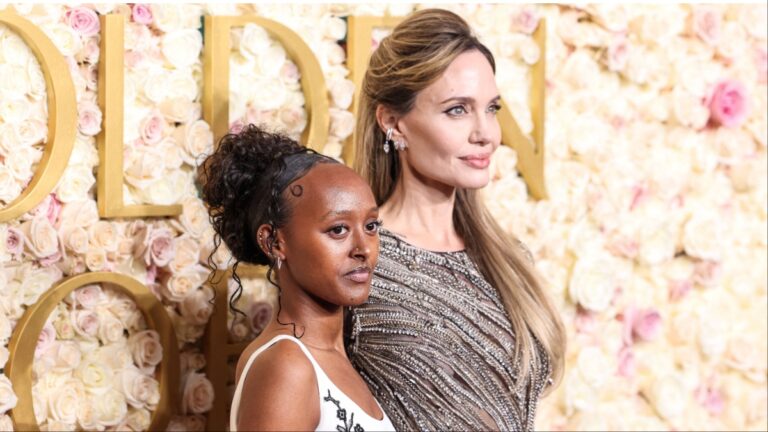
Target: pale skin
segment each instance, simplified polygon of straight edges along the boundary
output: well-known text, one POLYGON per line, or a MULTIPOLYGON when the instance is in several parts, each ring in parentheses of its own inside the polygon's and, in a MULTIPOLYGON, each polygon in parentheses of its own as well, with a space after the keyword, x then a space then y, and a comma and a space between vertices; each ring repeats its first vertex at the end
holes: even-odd
POLYGON ((417 94, 413 108, 403 115, 382 105, 377 106, 377 121, 383 132, 393 127, 393 139, 406 142, 408 148, 398 152, 402 173, 391 196, 379 210, 387 229, 405 237, 409 243, 428 250, 439 251, 453 251, 465 249, 464 241, 457 233, 452 219, 457 188, 479 189, 489 182, 488 160, 501 142, 501 129, 495 114, 499 108, 500 99, 492 67, 486 58, 476 49, 461 54, 452 62, 440 78, 417 94))
MULTIPOLYGON (((367 299, 372 274, 378 255, 378 210, 369 186, 350 169, 340 164, 317 164, 304 176, 288 186, 284 194, 294 208, 289 222, 275 233, 267 223, 258 227, 259 245, 273 259, 281 258, 282 266, 276 273, 282 291, 280 321, 284 323, 296 322, 296 332, 331 381, 371 417, 381 419, 383 414, 363 379, 353 368, 346 355, 343 342, 343 307, 361 304, 367 299), (294 197, 286 191, 297 184, 303 188, 302 196, 294 197), (273 248, 269 247, 269 238, 275 239, 273 248)), ((238 416, 238 430, 315 430, 320 418, 320 401, 316 376, 311 363, 294 342, 280 341, 256 357, 245 379, 238 416)), ((237 368, 238 380, 250 354, 278 334, 293 335, 293 327, 279 324, 275 316, 260 335, 241 354, 237 368)))

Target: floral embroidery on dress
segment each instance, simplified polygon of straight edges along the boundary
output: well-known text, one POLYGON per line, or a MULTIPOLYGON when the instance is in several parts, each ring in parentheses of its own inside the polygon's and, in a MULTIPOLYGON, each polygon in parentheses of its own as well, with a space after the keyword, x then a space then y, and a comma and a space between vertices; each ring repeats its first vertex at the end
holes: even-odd
POLYGON ((364 432, 364 429, 358 424, 354 424, 354 413, 351 413, 349 418, 347 421, 347 410, 341 407, 339 401, 333 398, 331 394, 330 390, 328 390, 328 395, 322 399, 325 401, 333 403, 337 408, 337 418, 342 421, 342 425, 337 425, 336 430, 339 432, 364 432))

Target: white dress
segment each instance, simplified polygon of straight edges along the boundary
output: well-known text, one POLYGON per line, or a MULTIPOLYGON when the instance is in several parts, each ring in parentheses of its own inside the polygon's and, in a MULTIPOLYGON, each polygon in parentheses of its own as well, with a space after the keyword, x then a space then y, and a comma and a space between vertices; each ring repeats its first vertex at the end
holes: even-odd
POLYGON ((315 431, 359 432, 370 431, 395 431, 392 424, 382 408, 383 418, 378 420, 370 416, 345 394, 332 382, 319 365, 304 344, 298 339, 288 335, 278 335, 252 353, 244 368, 235 390, 230 415, 230 431, 236 431, 239 406, 244 380, 253 362, 259 354, 281 340, 289 340, 295 342, 310 361, 316 374, 320 404, 320 419, 315 431))

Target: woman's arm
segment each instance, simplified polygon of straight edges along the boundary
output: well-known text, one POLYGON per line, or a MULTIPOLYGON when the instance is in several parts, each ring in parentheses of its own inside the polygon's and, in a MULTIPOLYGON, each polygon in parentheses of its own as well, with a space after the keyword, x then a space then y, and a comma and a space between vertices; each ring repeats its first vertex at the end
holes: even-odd
POLYGON ((244 384, 238 414, 237 427, 238 431, 276 430, 314 430, 319 423, 320 415, 320 405, 317 380, 312 364, 297 344, 290 342, 278 342, 258 356, 247 373, 244 384))

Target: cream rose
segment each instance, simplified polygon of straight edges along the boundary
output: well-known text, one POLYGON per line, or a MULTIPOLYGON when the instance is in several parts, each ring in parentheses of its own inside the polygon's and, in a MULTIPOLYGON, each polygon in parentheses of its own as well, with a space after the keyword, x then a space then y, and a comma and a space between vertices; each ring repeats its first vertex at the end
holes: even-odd
POLYGON ((213 298, 213 292, 209 287, 203 286, 185 298, 180 304, 180 309, 181 315, 194 325, 203 325, 207 323, 213 311, 213 306, 211 302, 213 298))
POLYGON ((45 215, 39 215, 33 219, 24 223, 20 226, 20 230, 25 234, 25 250, 33 256, 39 259, 54 255, 59 249, 58 236, 56 230, 45 215))
POLYGON ((151 414, 145 409, 134 409, 129 412, 127 416, 116 428, 116 430, 127 430, 139 431, 148 430, 151 420, 151 414))
POLYGON ((196 352, 191 352, 187 351, 180 354, 180 362, 182 366, 182 375, 190 371, 199 371, 203 369, 206 365, 206 361, 205 357, 202 353, 196 352))
POLYGON ((65 203, 88 200, 89 198, 88 194, 96 180, 93 174, 92 169, 87 166, 79 165, 74 166, 68 166, 61 178, 55 192, 59 200, 65 203))
POLYGON ((128 411, 125 396, 117 390, 110 389, 105 393, 92 399, 97 424, 101 426, 116 426, 126 416, 128 411))
POLYGON ((59 341, 56 346, 56 349, 50 351, 52 356, 55 355, 52 370, 57 373, 67 374, 79 367, 82 360, 82 352, 76 343, 72 341, 59 341))
POLYGON ((569 294, 572 301, 591 311, 600 312, 608 308, 612 300, 618 284, 615 275, 615 264, 612 259, 605 256, 586 256, 578 259, 572 271, 569 283, 569 294))
POLYGON ((89 248, 84 258, 85 264, 89 270, 94 272, 101 271, 111 271, 112 266, 108 259, 106 251, 100 248, 89 248))
POLYGON ((0 430, 5 431, 14 431, 14 424, 12 419, 6 414, 2 414, 1 416, 0 414, 0 430))
POLYGON ((138 329, 142 321, 143 317, 142 313, 138 308, 135 302, 131 299, 125 296, 121 296, 110 300, 107 307, 121 322, 126 329, 131 330, 138 329))
POLYGON ((90 360, 86 360, 81 363, 75 371, 74 376, 82 381, 86 391, 92 394, 101 395, 105 393, 112 387, 113 375, 113 371, 107 365, 90 360))
POLYGON ((197 162, 200 157, 209 155, 213 150, 213 135, 208 124, 203 120, 197 120, 193 122, 177 128, 177 142, 182 143, 184 151, 182 157, 185 163, 193 166, 197 166, 197 162))
POLYGON ((157 149, 150 147, 143 147, 141 148, 134 148, 126 152, 125 163, 125 181, 130 185, 135 187, 140 190, 149 186, 155 181, 161 178, 166 171, 165 167, 165 163, 161 153, 157 149))
POLYGON ((8 168, 4 165, 0 164, 0 204, 6 204, 16 199, 21 193, 22 189, 17 180, 8 168))
POLYGON ((240 36, 238 45, 240 54, 241 54, 247 58, 256 58, 265 50, 270 46, 270 38, 266 31, 261 27, 254 24, 248 23, 243 28, 240 36))
MULTIPOLYGON (((167 79, 166 83, 167 89, 167 96, 171 99, 181 99, 186 101, 193 102, 198 98, 199 88, 198 82, 193 74, 194 69, 188 68, 173 71, 167 75, 167 79)), ((195 116, 188 121, 192 121, 200 117, 199 112, 195 112, 195 116)), ((192 108, 196 109, 197 105, 193 105, 192 108)))
POLYGON ((146 330, 137 332, 130 336, 128 340, 128 345, 131 351, 133 359, 137 367, 144 373, 152 373, 154 367, 161 362, 163 354, 163 348, 160 342, 159 334, 153 330, 146 330))
POLYGON ((213 385, 202 373, 190 372, 185 379, 182 398, 182 413, 187 414, 191 413, 198 414, 204 413, 210 410, 212 406, 214 395, 213 385))
POLYGON ((178 273, 188 268, 193 266, 199 262, 200 248, 199 242, 190 237, 184 236, 173 238, 175 253, 175 255, 169 265, 170 270, 174 273, 178 273))
POLYGON ((94 311, 88 310, 73 310, 70 315, 71 319, 71 324, 75 332, 80 336, 91 339, 95 339, 97 335, 100 326, 99 317, 94 311))
POLYGON ((159 386, 159 382, 153 378, 142 374, 139 370, 134 367, 129 367, 119 372, 119 381, 120 389, 125 396, 128 404, 135 408, 143 408, 154 409, 159 401, 160 397, 159 386))
POLYGON ((107 344, 117 342, 123 339, 124 337, 125 328, 120 320, 116 318, 113 314, 105 310, 98 313, 99 317, 98 337, 103 344, 107 344))
POLYGON ((88 232, 84 229, 80 227, 76 227, 68 231, 60 232, 64 247, 77 254, 83 255, 87 252, 89 239, 88 232))
POLYGON ((680 416, 688 404, 689 396, 689 392, 686 388, 683 381, 679 375, 675 374, 669 374, 659 377, 654 380, 647 395, 656 411, 666 420, 673 420, 680 416))
POLYGON ((202 47, 202 37, 199 31, 195 29, 184 29, 173 31, 165 34, 161 39, 162 52, 168 62, 174 67, 178 69, 188 67, 199 61, 199 57, 202 47))
POLYGON ((704 100, 684 90, 678 86, 673 90, 672 97, 672 107, 675 117, 681 125, 693 128, 698 130, 705 127, 709 119, 710 115, 709 108, 704 104, 704 100))
POLYGON ((719 261, 722 255, 723 246, 725 243, 725 236, 723 222, 715 213, 711 211, 705 212, 696 212, 685 224, 683 230, 683 244, 685 251, 689 256, 707 260, 719 261))
POLYGON ((350 107, 352 102, 355 88, 354 87, 354 83, 347 79, 341 78, 330 81, 328 87, 329 93, 330 93, 335 107, 346 110, 350 107))
POLYGON ((177 273, 167 276, 162 279, 161 291, 168 300, 174 302, 181 302, 199 287, 204 281, 203 273, 207 274, 207 271, 201 268, 194 267, 185 269, 177 273))
POLYGON ((23 271, 22 281, 20 290, 21 296, 21 303, 28 306, 34 304, 38 299, 40 295, 49 289, 57 281, 63 277, 62 271, 54 266, 47 267, 36 269, 30 266, 23 271))
POLYGON ((328 111, 330 111, 331 125, 330 130, 330 134, 340 140, 346 139, 353 131, 355 123, 354 115, 349 111, 333 108, 328 111))
POLYGON ((82 49, 82 41, 79 35, 69 26, 62 24, 52 24, 43 28, 56 46, 63 56, 68 57, 73 56, 82 49))
MULTIPOLYGON (((86 200, 84 201, 64 203, 60 217, 60 225, 62 229, 66 229, 70 227, 81 227, 85 228, 97 222, 99 218, 96 202, 93 200, 86 200)), ((61 196, 57 196, 61 201, 61 196)))
POLYGON ((100 220, 89 228, 89 237, 91 246, 105 250, 107 252, 114 252, 117 250, 118 240, 118 232, 117 227, 114 222, 104 220, 100 220))

